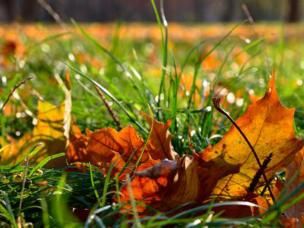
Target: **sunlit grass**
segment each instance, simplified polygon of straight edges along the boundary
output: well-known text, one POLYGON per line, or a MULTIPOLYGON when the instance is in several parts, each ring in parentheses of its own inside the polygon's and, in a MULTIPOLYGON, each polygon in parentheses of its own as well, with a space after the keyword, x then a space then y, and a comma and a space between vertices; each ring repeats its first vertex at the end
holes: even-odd
MULTIPOLYGON (((33 77, 11 97, 9 104, 0 116, 2 149, 8 142, 7 136, 17 139, 33 129, 37 111, 37 102, 42 99, 58 105, 64 100, 64 93, 53 76, 58 75, 63 79, 70 75, 73 106, 72 110, 73 120, 82 130, 116 126, 111 115, 96 92, 96 87, 104 93, 109 104, 117 116, 122 126, 133 124, 145 138, 149 133, 142 112, 150 114, 162 121, 172 120, 170 130, 175 150, 180 154, 190 154, 194 151, 200 151, 208 145, 217 142, 230 126, 229 122, 213 110, 211 98, 214 93, 221 93, 225 98, 223 107, 235 118, 241 115, 251 100, 262 95, 265 90, 270 72, 274 69, 277 75, 277 86, 281 99, 286 106, 296 107, 296 127, 299 135, 304 135, 304 80, 302 75, 304 69, 303 44, 299 41, 276 34, 276 39, 266 39, 269 34, 257 33, 247 38, 248 33, 242 32, 243 24, 235 28, 228 26, 225 34, 205 38, 201 34, 204 27, 200 27, 197 32, 201 39, 194 40, 189 38, 181 39, 171 38, 171 33, 186 33, 187 30, 169 30, 167 38, 163 29, 163 40, 152 36, 141 39, 125 37, 119 26, 109 32, 104 40, 99 40, 85 26, 71 26, 71 31, 48 36, 41 41, 16 34, 13 38, 18 38, 16 53, 1 60, 0 91, 2 103, 8 96, 12 88, 23 79, 29 76, 33 77)), ((0 217, 3 221, 0 225, 16 226, 21 223, 31 223, 37 226, 81 226, 82 222, 88 226, 127 226, 132 223, 155 227, 178 224, 182 226, 225 225, 258 226, 277 225, 280 213, 288 207, 287 197, 301 190, 303 186, 284 196, 262 218, 226 219, 212 212, 211 208, 219 205, 210 204, 177 213, 156 213, 153 217, 133 218, 119 214, 120 204, 110 201, 117 192, 118 182, 103 176, 91 166, 87 167, 90 172, 79 172, 67 167, 63 169, 51 169, 45 167, 49 160, 58 159, 62 154, 46 157, 38 165, 22 162, 14 166, 0 166, 0 185, 1 194, 0 217), (73 214, 84 220, 72 218, 73 214), (22 199, 22 208, 18 207, 22 199), (28 170, 24 176, 24 169, 28 170)), ((213 28, 216 32, 222 26, 213 28)), ((159 31, 159 26, 153 32, 159 31)), ((280 24, 273 27, 280 28, 280 24)), ((139 29, 138 34, 144 31, 139 29)), ((300 200, 302 195, 295 199, 300 200)))

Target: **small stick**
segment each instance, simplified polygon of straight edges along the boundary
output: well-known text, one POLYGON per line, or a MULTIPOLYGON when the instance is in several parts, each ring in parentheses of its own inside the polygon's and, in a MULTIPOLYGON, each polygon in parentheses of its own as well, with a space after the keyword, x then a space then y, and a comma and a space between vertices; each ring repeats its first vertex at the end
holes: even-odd
MULTIPOLYGON (((262 170, 262 163, 261 162, 254 148, 244 133, 232 118, 229 114, 220 107, 220 97, 213 97, 213 103, 217 111, 218 111, 222 114, 227 117, 234 126, 239 132, 246 142, 250 148, 258 164, 260 170, 264 171, 262 172, 262 176, 265 182, 265 183, 269 183, 268 180, 267 176, 265 174, 264 170, 262 170)), ((270 195, 273 201, 274 202, 275 202, 275 198, 269 185, 267 185, 270 195)))
POLYGON ((104 95, 98 87, 95 87, 96 90, 99 96, 103 102, 108 111, 114 122, 119 130, 121 129, 121 125, 119 120, 117 116, 109 104, 104 95))
POLYGON ((4 108, 7 104, 9 102, 10 98, 17 89, 21 86, 27 82, 27 81, 32 79, 32 77, 27 77, 29 78, 26 78, 18 83, 19 84, 16 84, 9 94, 5 101, 4 102, 0 110, 0 112, 2 112, 4 108))
POLYGON ((56 23, 58 23, 61 27, 65 28, 65 25, 60 16, 52 7, 47 1, 48 0, 37 0, 37 1, 42 8, 54 19, 56 23))
POLYGON ((247 18, 250 24, 254 24, 254 20, 249 10, 247 5, 243 3, 241 6, 241 7, 247 18))
POLYGON ((263 196, 268 188, 268 187, 270 184, 275 178, 276 177, 272 177, 272 178, 268 180, 268 183, 266 183, 263 189, 260 194, 262 196, 263 196))
POLYGON ((271 159, 273 155, 274 154, 270 153, 263 162, 262 166, 256 173, 248 189, 248 192, 254 192, 254 190, 256 187, 260 178, 261 178, 263 172, 266 170, 267 166, 271 160, 271 159))

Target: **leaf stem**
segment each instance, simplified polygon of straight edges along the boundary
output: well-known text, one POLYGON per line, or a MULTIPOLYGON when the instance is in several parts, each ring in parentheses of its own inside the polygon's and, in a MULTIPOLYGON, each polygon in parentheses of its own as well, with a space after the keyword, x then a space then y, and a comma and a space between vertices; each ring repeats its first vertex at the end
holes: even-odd
POLYGON ((157 107, 157 111, 156 115, 159 120, 160 120, 160 115, 161 97, 162 93, 165 88, 165 78, 167 73, 168 57, 168 23, 165 16, 164 7, 164 1, 160 0, 160 15, 157 8, 157 7, 155 3, 155 0, 151 0, 151 2, 155 15, 156 19, 161 31, 162 52, 162 64, 161 79, 158 94, 157 107))
POLYGON ((101 90, 96 86, 95 87, 95 88, 99 96, 103 102, 105 106, 113 120, 116 125, 119 131, 121 128, 121 124, 116 114, 113 110, 108 102, 105 97, 101 90))
MULTIPOLYGON (((257 185, 260 178, 267 167, 267 166, 271 160, 271 159, 273 155, 274 154, 270 153, 263 162, 262 166, 256 173, 253 179, 252 180, 250 185, 248 189, 248 192, 254 192, 255 189, 257 185)), ((268 183, 266 183, 266 186, 268 186, 268 183)), ((271 181, 270 179, 269 181, 271 181)), ((261 194, 262 196, 262 193, 261 194)))

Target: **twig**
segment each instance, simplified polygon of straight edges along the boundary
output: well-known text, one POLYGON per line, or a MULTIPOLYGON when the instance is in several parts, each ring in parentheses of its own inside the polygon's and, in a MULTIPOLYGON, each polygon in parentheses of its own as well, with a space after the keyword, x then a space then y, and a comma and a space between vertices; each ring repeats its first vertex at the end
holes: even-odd
POLYGON ((249 10, 247 5, 243 3, 241 6, 243 11, 244 11, 245 14, 250 24, 254 24, 254 20, 249 10))
POLYGON ((270 184, 275 178, 275 176, 271 178, 268 180, 268 183, 266 183, 263 189, 260 194, 262 196, 263 196, 268 188, 268 187, 270 184))
POLYGON ((254 192, 255 189, 257 185, 259 180, 261 177, 263 172, 266 170, 267 166, 271 160, 271 159, 273 155, 271 152, 266 158, 263 163, 261 168, 257 171, 253 179, 252 180, 250 185, 248 189, 248 192, 254 192))
POLYGON ((21 86, 27 82, 27 81, 32 79, 32 77, 29 77, 21 81, 17 84, 16 84, 9 94, 5 101, 4 102, 0 110, 0 112, 2 112, 4 108, 7 104, 9 102, 10 98, 17 89, 21 86))
POLYGON ((61 26, 64 28, 66 27, 64 23, 58 13, 53 9, 51 5, 47 3, 47 0, 37 0, 37 1, 42 8, 46 10, 49 15, 61 26))
POLYGON ((96 90, 99 96, 103 102, 109 113, 112 118, 118 129, 121 129, 121 124, 117 116, 109 104, 101 90, 97 87, 95 87, 96 90))
MULTIPOLYGON (((233 125, 239 132, 246 142, 247 144, 250 148, 258 164, 260 170, 262 170, 262 176, 265 182, 265 183, 269 183, 268 180, 267 176, 266 176, 264 171, 262 167, 264 167, 263 166, 254 148, 247 137, 244 133, 232 118, 229 114, 220 107, 220 97, 213 97, 213 102, 214 106, 216 109, 218 111, 229 119, 229 120, 233 125)), ((275 198, 269 185, 267 187, 273 202, 275 202, 275 198)))

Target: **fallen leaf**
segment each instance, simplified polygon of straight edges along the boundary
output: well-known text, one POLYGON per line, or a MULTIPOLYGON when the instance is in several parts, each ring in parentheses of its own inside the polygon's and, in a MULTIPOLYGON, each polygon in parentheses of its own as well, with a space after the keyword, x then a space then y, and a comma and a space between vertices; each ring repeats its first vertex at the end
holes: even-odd
MULTIPOLYGON (((294 160, 288 165, 286 175, 286 181, 291 185, 287 186, 289 190, 290 191, 291 191, 299 186, 299 184, 303 183, 304 179, 304 146, 295 156, 294 160), (290 184, 289 181, 293 181, 290 184)), ((286 217, 284 221, 287 222, 287 221, 291 221, 299 227, 302 227, 304 224, 304 201, 301 201, 290 208, 284 213, 286 217)), ((304 190, 303 190, 298 194, 304 194, 304 190)))
POLYGON ((169 121, 168 120, 165 124, 155 120, 147 116, 146 117, 146 118, 151 127, 151 133, 148 142, 148 149, 150 152, 151 157, 156 160, 161 159, 173 159, 177 156, 176 151, 175 153, 171 144, 171 135, 169 131, 169 129, 171 122, 169 121))
POLYGON ((40 101, 38 103, 37 111, 38 109, 37 119, 37 123, 34 129, 33 130, 33 136, 37 136, 42 138, 46 138, 50 137, 55 138, 59 138, 63 136, 63 124, 64 114, 63 116, 64 110, 64 104, 62 104, 58 106, 56 106, 48 102, 44 102, 40 101))
MULTIPOLYGON (((175 175, 165 176, 167 184, 163 185, 157 182, 158 178, 163 177, 161 170, 164 168, 161 163, 156 164, 145 171, 142 171, 140 176, 136 176, 131 182, 132 189, 134 189, 134 199, 142 202, 140 208, 140 212, 144 211, 144 205, 148 205, 160 210, 165 211, 175 208, 186 203, 203 203, 215 197, 219 200, 222 199, 232 200, 230 199, 247 200, 262 205, 262 209, 253 211, 249 208, 245 213, 240 207, 235 208, 233 214, 245 216, 257 215, 267 208, 270 202, 265 198, 254 193, 255 197, 247 198, 253 194, 248 194, 248 188, 259 167, 249 147, 235 127, 232 127, 219 143, 212 147, 209 147, 200 153, 193 156, 188 156, 170 158, 172 162, 176 162, 177 166, 175 175), (157 170, 158 175, 150 175, 152 169, 157 170), (144 183, 149 183, 150 188, 146 189, 143 186, 144 183)), ((263 161, 270 153, 274 154, 266 170, 266 175, 269 177, 273 176, 275 172, 287 165, 294 155, 303 145, 303 141, 296 139, 293 127, 293 121, 294 109, 290 109, 283 107, 279 101, 274 85, 274 79, 271 79, 268 91, 263 98, 251 105, 245 114, 236 121, 254 147, 261 161, 263 161)), ((125 186, 122 190, 123 195, 122 202, 131 201, 125 186)), ((263 180, 260 180, 259 186, 263 186, 263 180)))
MULTIPOLYGON (((37 163, 48 156, 54 154, 66 151, 66 139, 64 136, 64 130, 63 128, 64 124, 63 119, 64 121, 65 106, 63 102, 60 106, 56 106, 48 102, 44 101, 39 101, 38 104, 37 123, 32 132, 24 135, 21 139, 17 140, 10 139, 6 145, 1 148, 1 164, 15 164, 23 160, 28 154, 33 146, 40 144, 44 144, 43 145, 40 150, 31 158, 31 162, 37 163)), ((57 159, 48 163, 49 167, 59 166, 61 167, 65 165, 65 161, 62 157, 62 159, 57 159)))
MULTIPOLYGON (((49 156, 66 151, 69 134, 70 130, 72 101, 70 88, 71 88, 67 73, 65 83, 58 74, 54 76, 65 95, 65 100, 59 105, 55 105, 46 101, 39 100, 37 106, 37 114, 34 120, 36 123, 31 133, 25 134, 20 140, 10 140, 4 147, 0 149, 1 154, 0 161, 1 164, 16 164, 19 162, 24 160, 35 146, 40 145, 39 150, 29 158, 31 163, 38 163, 49 156)), ((50 160, 45 167, 64 167, 66 163, 64 156, 54 160, 50 160)))
MULTIPOLYGON (((158 162, 157 164, 155 160, 150 163, 143 163, 148 167, 141 172, 136 172, 134 177, 131 182, 131 186, 133 191, 133 198, 141 203, 138 208, 139 212, 144 212, 145 204, 161 211, 166 211, 177 207, 187 203, 201 203, 208 199, 218 180, 223 177, 229 174, 239 172, 239 166, 229 166, 229 164, 223 164, 224 169, 221 169, 217 166, 212 167, 204 166, 205 163, 200 160, 197 156, 186 156, 180 157, 176 156, 174 161, 166 159, 158 162), (150 186, 149 188, 145 188, 143 185, 144 183, 150 186)), ((130 208, 131 197, 126 185, 121 188, 121 195, 120 202, 122 202, 130 208)))
POLYGON ((299 228, 301 227, 299 223, 299 220, 296 218, 292 218, 282 217, 280 223, 281 221, 281 223, 284 228, 299 228))
POLYGON ((115 173, 121 172, 127 162, 129 163, 125 169, 124 174, 134 171, 135 165, 138 162, 142 162, 148 160, 148 155, 142 151, 144 145, 144 141, 139 136, 134 128, 129 126, 124 128, 118 132, 114 129, 110 128, 102 129, 92 133, 89 138, 87 150, 90 162, 100 167, 104 166, 108 168, 110 164, 113 164, 115 173))
POLYGON ((177 162, 169 160, 164 160, 160 162, 154 160, 150 160, 138 167, 134 177, 130 183, 126 183, 122 186, 120 190, 120 194, 117 200, 122 204, 122 211, 129 213, 131 212, 131 199, 133 198, 137 201, 137 205, 136 209, 140 214, 146 210, 146 205, 152 205, 156 208, 156 204, 160 204, 161 206, 165 206, 164 202, 163 200, 165 196, 169 186, 172 184, 173 178, 177 170, 178 166, 177 162), (129 184, 131 188, 131 192, 127 189, 129 184))
POLYGON ((119 131, 112 128, 104 128, 88 134, 86 135, 72 133, 70 142, 67 153, 67 158, 69 162, 89 162, 102 169, 106 168, 107 173, 110 164, 112 164, 114 169, 113 174, 120 173, 124 167, 123 179, 126 174, 133 172, 136 168, 136 164, 140 165, 140 164, 145 163, 151 160, 158 161, 165 159, 172 159, 176 154, 173 150, 171 143, 171 137, 168 130, 170 122, 163 124, 146 116, 147 119, 151 126, 151 132, 146 145, 143 139, 138 134, 135 129, 131 126, 126 127, 119 131))
MULTIPOLYGON (((275 88, 275 80, 273 76, 270 81, 268 90, 264 97, 250 105, 247 110, 236 122, 248 139, 254 148, 261 163, 272 153, 272 158, 265 171, 265 173, 268 178, 274 175, 275 172, 281 169, 289 163, 295 154, 303 145, 303 141, 296 138, 293 125, 295 109, 282 106, 275 88)), ((213 162, 213 167, 219 166, 222 170, 226 168, 219 164, 225 163, 240 166, 240 172, 236 174, 232 174, 220 180, 213 192, 214 195, 230 198, 233 197, 240 197, 246 195, 248 187, 259 168, 259 166, 250 148, 245 141, 236 128, 232 126, 219 143, 206 149, 200 154, 203 161, 207 162, 213 162)))

